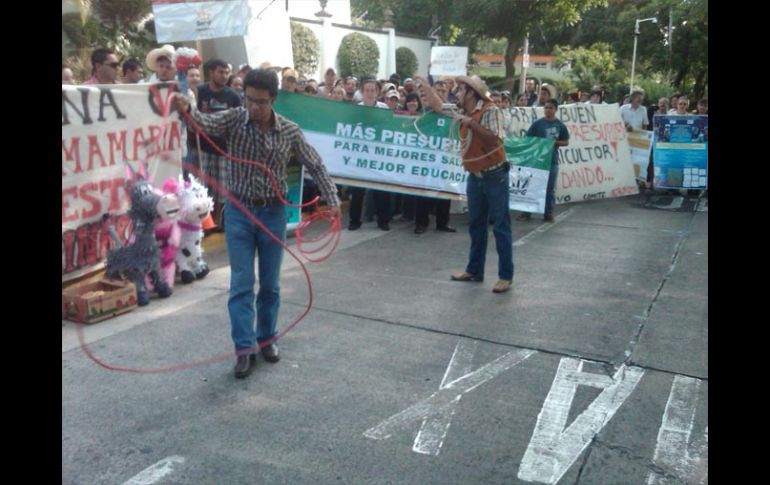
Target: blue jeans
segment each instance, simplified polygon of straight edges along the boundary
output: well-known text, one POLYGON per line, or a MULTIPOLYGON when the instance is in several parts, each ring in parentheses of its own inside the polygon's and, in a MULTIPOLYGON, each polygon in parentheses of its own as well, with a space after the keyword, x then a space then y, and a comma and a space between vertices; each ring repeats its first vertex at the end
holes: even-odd
MULTIPOLYGON (((266 341, 276 335, 276 326, 280 303, 280 270, 283 252, 283 248, 271 239, 244 214, 229 202, 226 202, 224 211, 227 224, 225 234, 231 273, 228 307, 231 323, 231 333, 236 351, 252 347, 258 342, 266 341), (255 273, 254 269, 255 255, 258 256, 259 291, 256 297, 256 333, 255 330, 255 273)), ((285 241, 287 219, 285 207, 281 203, 259 208, 247 206, 250 212, 281 240, 285 241)))
POLYGON ((512 280, 514 269, 512 253, 512 236, 509 206, 509 169, 499 169, 487 174, 480 178, 472 174, 468 175, 466 192, 468 200, 469 226, 469 232, 471 239, 471 245, 469 253, 469 260, 465 271, 472 274, 483 276, 487 246, 489 220, 493 220, 493 229, 498 257, 498 278, 505 280, 512 280))
POLYGON ((543 215, 548 215, 553 213, 555 206, 555 186, 558 175, 559 167, 558 163, 552 163, 549 174, 546 193, 545 214, 543 215))

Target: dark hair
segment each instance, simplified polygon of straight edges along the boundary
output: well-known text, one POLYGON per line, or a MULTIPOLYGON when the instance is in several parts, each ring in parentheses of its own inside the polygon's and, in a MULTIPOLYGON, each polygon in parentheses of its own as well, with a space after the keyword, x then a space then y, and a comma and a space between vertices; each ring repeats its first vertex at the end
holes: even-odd
POLYGON ((199 66, 195 64, 189 64, 187 67, 185 72, 188 73, 190 69, 200 69, 200 66, 199 66))
POLYGON ((374 78, 365 78, 361 81, 360 88, 362 92, 363 90, 365 85, 370 83, 374 83, 378 93, 381 89, 380 83, 374 78))
POLYGON ((631 99, 636 96, 639 95, 639 96, 643 96, 645 94, 641 91, 637 90, 631 93, 630 96, 631 99))
POLYGON ((442 85, 448 87, 448 84, 445 82, 447 81, 439 80, 433 84, 434 89, 437 86, 442 85))
POLYGON ((231 74, 228 78, 226 82, 226 86, 229 87, 231 87, 232 81, 238 76, 234 74, 231 74))
POLYGON ((546 106, 548 104, 552 104, 556 110, 557 109, 558 109, 559 104, 558 103, 555 99, 551 98, 549 100, 545 102, 546 106))
POLYGON ((336 76, 336 73, 334 69, 335 68, 329 67, 325 72, 324 76, 330 73, 336 76))
POLYGON ((91 60, 92 68, 95 69, 97 64, 103 64, 108 56, 115 53, 112 49, 106 48, 97 48, 92 52, 91 56, 91 60))
POLYGON ((406 109, 406 104, 410 102, 411 101, 415 100, 418 102, 418 106, 417 110, 420 111, 422 110, 422 103, 419 94, 413 91, 408 94, 407 95, 405 99, 404 106, 406 109))
POLYGON ((519 99, 523 97, 526 99, 528 99, 528 95, 525 93, 520 93, 515 99, 515 100, 517 103, 519 99))
POLYGON ((222 60, 217 58, 215 58, 208 61, 205 65, 205 70, 207 73, 215 70, 221 67, 227 69, 229 65, 222 60))
POLYGON ((138 60, 134 59, 130 59, 123 62, 122 71, 123 75, 125 76, 128 72, 129 71, 134 71, 142 66, 140 62, 138 60))
POLYGON ((304 91, 306 93, 317 94, 317 90, 311 85, 309 84, 305 86, 304 91))
POLYGON ((246 87, 250 87, 254 89, 263 89, 269 92, 270 97, 276 97, 278 93, 278 78, 276 72, 272 70, 262 69, 253 69, 246 74, 243 83, 244 91, 246 87))
POLYGON ((697 103, 697 105, 706 106, 707 108, 708 104, 708 99, 706 98, 701 98, 697 103))

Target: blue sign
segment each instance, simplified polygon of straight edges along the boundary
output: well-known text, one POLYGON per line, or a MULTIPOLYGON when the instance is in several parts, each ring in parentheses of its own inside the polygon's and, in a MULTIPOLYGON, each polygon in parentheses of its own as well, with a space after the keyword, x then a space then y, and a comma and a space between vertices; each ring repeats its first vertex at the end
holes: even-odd
POLYGON ((653 143, 654 183, 655 187, 697 189, 703 189, 707 188, 708 172, 708 115, 658 115, 653 118, 654 139, 653 143))

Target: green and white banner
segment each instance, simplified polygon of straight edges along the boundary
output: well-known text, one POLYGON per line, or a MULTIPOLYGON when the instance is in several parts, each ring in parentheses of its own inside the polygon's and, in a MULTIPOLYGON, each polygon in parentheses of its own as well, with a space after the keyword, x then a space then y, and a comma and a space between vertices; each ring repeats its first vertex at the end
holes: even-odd
MULTIPOLYGON (((428 113, 420 117, 397 115, 389 110, 353 105, 320 98, 281 92, 275 105, 276 111, 299 124, 309 141, 319 152, 331 175, 341 184, 454 199, 463 199, 468 174, 463 168, 457 144, 457 130, 452 118, 436 113, 428 113)), ((581 105, 560 106, 559 116, 570 132, 570 146, 560 148, 560 164, 556 187, 557 203, 627 195, 638 193, 627 135, 617 105, 581 105)), ((543 212, 552 141, 524 136, 531 123, 543 116, 543 108, 512 108, 513 123, 505 140, 506 153, 513 166, 511 174, 511 209, 543 212), (543 150, 535 150, 533 146, 541 146, 543 150)))
MULTIPOLYGON (((428 113, 420 117, 397 115, 389 110, 353 105, 320 98, 281 92, 274 107, 277 112, 299 124, 308 140, 317 150, 335 181, 341 184, 452 199, 464 198, 467 177, 471 175, 463 169, 461 156, 454 148, 457 144, 457 130, 451 118, 439 113, 428 113)), ((524 174, 514 170, 512 180, 511 209, 543 212, 545 191, 552 147, 552 141, 537 138, 525 137, 505 139, 505 149, 511 164, 523 166, 524 174)))

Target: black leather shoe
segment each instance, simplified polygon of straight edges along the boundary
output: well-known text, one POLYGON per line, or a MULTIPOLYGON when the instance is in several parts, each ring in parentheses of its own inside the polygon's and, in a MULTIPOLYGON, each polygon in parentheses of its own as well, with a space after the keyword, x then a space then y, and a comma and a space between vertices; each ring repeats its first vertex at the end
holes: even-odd
POLYGON ((445 226, 441 226, 436 228, 437 231, 452 233, 456 233, 457 232, 455 228, 451 226, 447 225, 445 226))
POLYGON ((262 348, 261 351, 262 355, 266 361, 273 363, 280 361, 279 350, 275 344, 271 344, 262 348))
POLYGON ((414 230, 414 233, 417 234, 422 234, 426 232, 427 227, 422 225, 417 225, 414 230))
POLYGON ((234 374, 236 378, 244 378, 250 374, 253 366, 256 361, 256 354, 244 354, 238 356, 234 370, 234 374))
POLYGON ((356 230, 360 228, 362 224, 361 222, 350 222, 348 228, 348 230, 352 231, 356 230))

